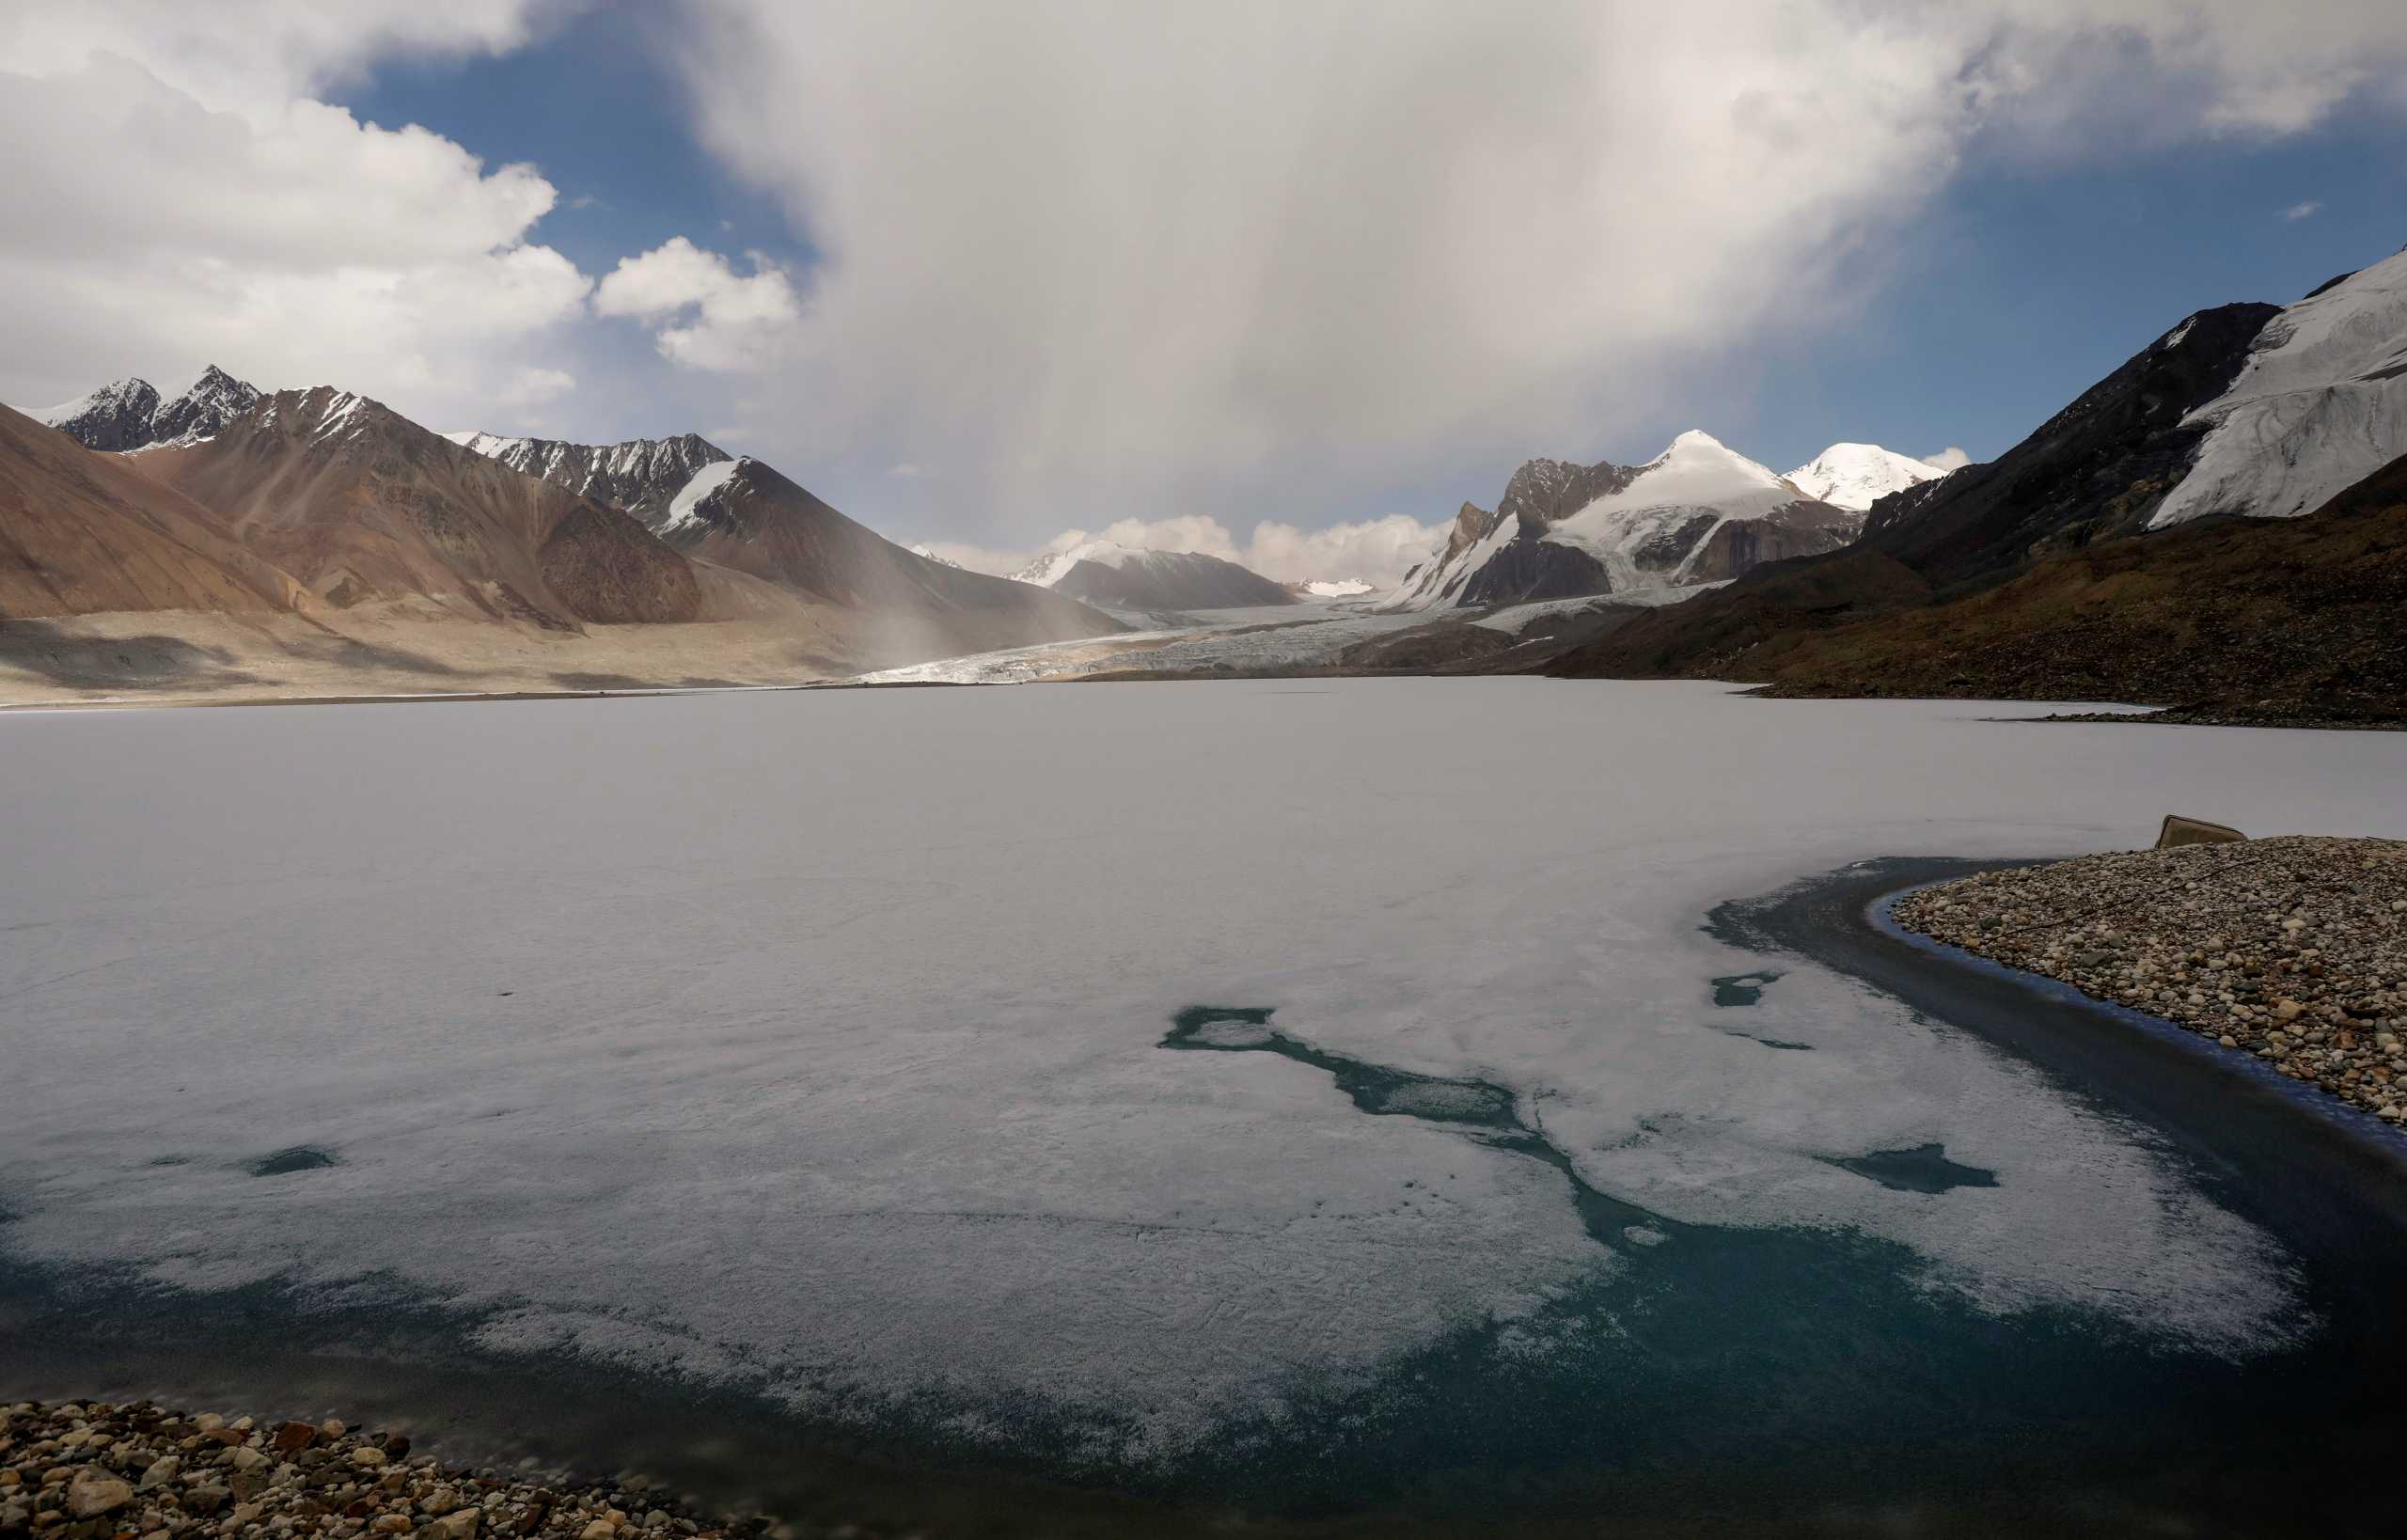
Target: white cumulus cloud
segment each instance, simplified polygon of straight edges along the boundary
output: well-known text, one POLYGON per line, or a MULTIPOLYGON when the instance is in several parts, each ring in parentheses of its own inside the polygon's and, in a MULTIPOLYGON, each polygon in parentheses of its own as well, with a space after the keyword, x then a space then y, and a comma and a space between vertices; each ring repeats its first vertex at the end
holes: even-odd
POLYGON ((1945 471, 1953 471, 1974 463, 1974 457, 1961 447, 1951 446, 1937 451, 1918 457, 1926 464, 1945 471))
POLYGON ((657 325, 656 343, 664 356, 691 368, 722 372, 744 372, 766 368, 784 352, 802 312, 799 297, 785 272, 756 254, 749 257, 752 272, 740 274, 724 256, 700 248, 681 235, 652 251, 621 259, 595 291, 594 307, 605 316, 632 318, 657 325))
POLYGON ((778 197, 824 259, 791 361, 763 380, 796 460, 856 456, 868 477, 907 458, 975 499, 955 513, 999 545, 1109 511, 1271 502, 1304 510, 1546 452, 1592 459, 1609 432, 1648 435, 1694 424, 1653 419, 1691 379, 1764 339, 1815 335, 1875 294, 1896 236, 1970 156, 2069 161, 2152 143, 2290 134, 2399 80, 2407 42, 2392 0, 2267 7, 2255 0, 1535 0, 1473 7, 1450 0, 1323 0, 1308 6, 1030 0, 1007 7, 706 0, 684 57, 704 140, 736 171, 778 197))
POLYGON ((128 0, 118 3, 0 8, 0 138, 12 148, 11 199, 0 225, 0 289, 20 297, 0 365, 0 400, 60 400, 119 374, 173 380, 212 361, 268 388, 334 383, 367 392, 431 420, 464 420, 526 394, 528 354, 542 354, 584 310, 590 281, 561 254, 530 237, 558 195, 533 166, 490 166, 436 132, 367 124, 310 94, 388 53, 466 54, 512 48, 527 38, 529 5, 369 1, 337 7, 248 0, 207 7, 128 0))

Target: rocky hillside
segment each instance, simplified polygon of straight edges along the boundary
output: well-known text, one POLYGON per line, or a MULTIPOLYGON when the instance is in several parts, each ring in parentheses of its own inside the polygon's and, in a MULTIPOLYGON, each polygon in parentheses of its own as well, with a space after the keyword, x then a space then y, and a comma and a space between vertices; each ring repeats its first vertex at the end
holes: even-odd
POLYGON ((694 620, 700 612, 700 590, 691 564, 630 516, 478 455, 356 394, 321 387, 271 396, 207 440, 158 447, 123 461, 127 467, 212 510, 254 552, 293 575, 338 609, 371 602, 423 601, 438 611, 573 629, 581 623, 694 620))
POLYGON ((21 414, 0 406, 0 621, 105 612, 184 609, 247 615, 290 611, 306 605, 306 589, 293 576, 246 548, 223 520, 190 499, 135 472, 118 456, 94 451, 21 414))

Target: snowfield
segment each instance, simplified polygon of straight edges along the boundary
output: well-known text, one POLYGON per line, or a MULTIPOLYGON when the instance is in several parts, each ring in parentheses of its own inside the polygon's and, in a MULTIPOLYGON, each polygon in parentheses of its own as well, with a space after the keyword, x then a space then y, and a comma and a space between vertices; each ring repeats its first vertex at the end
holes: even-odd
MULTIPOLYGON (((1784 958, 1745 1011, 1716 1007, 1721 981, 1768 966, 1698 929, 1712 904, 1879 855, 2051 855, 2144 844, 2168 808, 2273 830, 2407 835, 2407 736, 1998 723, 1966 703, 1754 701, 1713 686, 1483 679, 1136 684, 1029 691, 831 691, 478 704, 102 712, 0 717, 12 814, 0 833, 0 995, 10 1093, 0 1129, 0 1249, 46 1268, 121 1267, 165 1289, 216 1291, 273 1278, 330 1296, 399 1291, 460 1312, 484 1348, 563 1354, 747 1387, 840 1422, 939 1406, 951 1436, 1012 1443, 1038 1424, 1066 1431, 1069 1462, 1175 1463, 1234 1427, 1271 1430, 1318 1398, 1376 1388, 1409 1356, 1476 1327, 1518 1361, 1613 1351, 1682 1311, 1677 1289, 1609 1331, 1569 1303, 1697 1242, 1686 1226, 1871 1236, 1910 1259, 1914 1296, 1993 1321, 2037 1312, 2170 1349, 2242 1358, 2290 1339, 2303 1319, 2280 1247, 2219 1204, 2158 1142, 1995 1051, 1841 977, 1784 958), (1173 1014, 1199 1004, 1269 1009, 1269 1027, 1323 1054, 1432 1080, 1373 1117, 1320 1066, 1265 1051, 1162 1051, 1173 1014), (1600 1240, 1558 1170, 1442 1121, 1507 1102, 1596 1191, 1651 1218, 1600 1240), (1996 1185, 1904 1191, 1833 1162, 1939 1142, 1996 1185), (257 1176, 250 1164, 300 1146, 337 1163, 257 1176)), ((1245 1049, 1267 1034, 1240 1025, 1193 1046, 1245 1049)))

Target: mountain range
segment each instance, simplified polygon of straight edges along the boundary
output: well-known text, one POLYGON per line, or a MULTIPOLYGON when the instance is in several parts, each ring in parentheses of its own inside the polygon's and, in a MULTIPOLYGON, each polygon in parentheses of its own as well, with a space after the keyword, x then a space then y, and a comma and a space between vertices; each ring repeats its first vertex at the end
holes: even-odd
POLYGON ((1550 672, 1600 677, 1711 677, 1767 683, 1782 693, 2147 699, 2236 720, 2407 715, 2407 629, 2399 626, 2407 488, 2407 252, 2323 285, 2295 305, 2231 304, 2189 315, 1999 458, 1880 496, 1858 540, 1837 550, 1768 564, 1712 592, 1634 619, 1551 661, 1550 672))
MULTIPOLYGON (((2188 315, 1994 461, 1946 470, 1869 444, 1841 442, 1784 476, 1694 431, 1639 466, 1533 459, 1515 472, 1493 511, 1463 504, 1440 545, 1394 587, 1348 607, 1428 618, 1351 640, 1314 668, 1736 679, 1785 693, 2148 699, 2225 720, 2360 720, 2407 714, 2407 251, 2281 306, 2229 304, 2188 315)), ((298 694, 787 682, 987 651, 1107 636, 1180 612, 1276 605, 1358 591, 1356 584, 1280 586, 1220 558, 1089 542, 1049 555, 1009 580, 889 542, 766 464, 690 434, 604 445, 428 430, 370 399, 333 387, 267 393, 213 368, 171 396, 133 378, 32 415, 0 409, 0 664, 85 692, 140 679, 298 694)))
POLYGON ((331 656, 380 659, 382 689, 400 672, 454 684, 473 678, 687 683, 701 677, 768 682, 1109 634, 1123 623, 1062 595, 925 558, 884 540, 757 460, 733 457, 695 434, 604 446, 430 431, 372 400, 331 387, 267 394, 213 368, 172 399, 139 379, 121 381, 34 417, 1 409, 0 620, 11 621, 13 649, 97 634, 71 618, 149 615, 158 654, 215 659, 214 674, 258 681, 331 656))
MULTIPOLYGON (((1726 581, 1768 561, 1839 549, 1861 531, 1862 511, 1815 495, 1698 430, 1682 433, 1656 459, 1633 467, 1534 459, 1517 470, 1494 511, 1464 503, 1442 547, 1408 573, 1382 607, 1404 610, 1510 605, 1533 601, 1682 589, 1726 581)), ((1810 466, 1826 491, 1844 496, 1911 479, 1890 462, 1918 464, 1870 446, 1836 446, 1810 466)))

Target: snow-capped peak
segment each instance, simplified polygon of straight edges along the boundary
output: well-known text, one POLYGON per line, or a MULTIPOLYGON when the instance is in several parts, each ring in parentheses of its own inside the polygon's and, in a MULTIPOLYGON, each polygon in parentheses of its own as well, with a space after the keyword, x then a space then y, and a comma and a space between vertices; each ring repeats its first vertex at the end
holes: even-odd
POLYGON ((1607 571, 1614 592, 1698 581, 1699 564, 1711 558, 1714 533, 1728 522, 1773 519, 1814 503, 1788 480, 1700 431, 1680 433, 1660 457, 1634 470, 1626 484, 1599 496, 1545 530, 1542 541, 1571 546, 1586 553, 1607 571))
POLYGON ((53 427, 62 427, 97 412, 130 412, 138 415, 146 423, 158 405, 159 394, 149 383, 137 377, 130 377, 111 383, 88 393, 53 406, 24 409, 25 415, 53 427))
POLYGON ((163 445, 185 445, 207 439, 263 399, 261 391, 212 366, 206 367, 191 384, 168 395, 139 377, 121 379, 76 400, 26 413, 97 450, 129 451, 163 445))
POLYGON ((1940 468, 1875 445, 1845 442, 1833 445, 1807 464, 1789 472, 1786 479, 1809 497, 1854 511, 1867 511, 1878 498, 1946 475, 1940 468))
POLYGON ((1106 540, 1096 540, 1079 543, 1059 551, 1046 553, 1012 575, 1015 580, 1052 589, 1083 560, 1117 569, 1153 554, 1106 540))
POLYGON ((941 555, 927 542, 919 542, 908 547, 911 554, 936 564, 961 570, 962 564, 941 555))
POLYGON ((1659 457, 1637 468, 1628 486, 1597 501, 1619 499, 1648 507, 1680 504, 1707 505, 1754 492, 1778 492, 1795 495, 1785 480, 1767 467, 1733 450, 1706 432, 1691 430, 1679 434, 1659 457))

